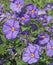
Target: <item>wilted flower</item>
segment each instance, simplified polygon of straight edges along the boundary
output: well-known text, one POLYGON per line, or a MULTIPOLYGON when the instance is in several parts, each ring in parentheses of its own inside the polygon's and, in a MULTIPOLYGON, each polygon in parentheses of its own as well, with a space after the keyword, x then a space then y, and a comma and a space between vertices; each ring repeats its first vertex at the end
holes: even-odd
POLYGON ((23 35, 29 35, 29 30, 25 30, 20 33, 23 35))
POLYGON ((10 0, 10 2, 15 2, 17 0, 10 0))
POLYGON ((9 54, 12 55, 18 54, 15 48, 16 47, 9 49, 9 54))
POLYGON ((49 27, 45 27, 45 28, 47 32, 51 32, 51 28, 49 27))
POLYGON ((10 4, 10 8, 13 12, 17 12, 17 13, 21 12, 21 10, 24 5, 24 0, 16 0, 15 2, 11 2, 10 4))
POLYGON ((39 59, 39 55, 37 47, 31 44, 28 44, 30 45, 25 48, 23 53, 22 56, 23 61, 29 63, 27 64, 31 64, 37 62, 39 59))
POLYGON ((46 52, 47 56, 52 57, 53 55, 53 40, 50 40, 47 44, 46 48, 46 52))
POLYGON ((46 13, 46 11, 44 9, 40 10, 42 9, 38 9, 38 15, 45 15, 46 13))
POLYGON ((45 17, 45 18, 42 23, 43 26, 48 24, 52 22, 53 19, 52 16, 48 15, 46 16, 45 17))
POLYGON ((32 23, 33 24, 30 24, 31 29, 34 31, 38 29, 37 25, 32 23))
POLYGON ((3 13, 1 13, 0 16, 0 22, 5 18, 5 14, 3 13))
POLYGON ((3 20, 5 16, 3 12, 3 7, 0 3, 0 21, 2 21, 3 20))
POLYGON ((16 18, 16 13, 15 12, 13 13, 6 12, 6 18, 7 20, 12 18, 16 18))
POLYGON ((15 19, 9 19, 11 20, 7 20, 4 24, 3 27, 3 31, 6 36, 7 39, 11 39, 16 38, 18 33, 19 33, 19 29, 20 25, 19 27, 19 22, 14 20, 15 19))
POLYGON ((1 56, 0 59, 0 65, 1 65, 5 64, 6 60, 6 56, 4 55, 5 56, 1 55, 0 56, 1 56))
POLYGON ((44 26, 50 23, 51 23, 52 19, 53 20, 52 16, 48 15, 41 15, 37 17, 37 21, 40 22, 42 22, 40 23, 44 26))
POLYGON ((47 11, 48 10, 52 10, 53 8, 53 3, 46 3, 45 7, 44 5, 44 10, 47 11))
POLYGON ((41 32, 43 33, 38 34, 38 38, 39 42, 40 45, 44 45, 47 44, 50 39, 50 37, 47 33, 41 32))
POLYGON ((35 5, 29 5, 27 8, 27 13, 33 18, 37 17, 37 9, 35 5))

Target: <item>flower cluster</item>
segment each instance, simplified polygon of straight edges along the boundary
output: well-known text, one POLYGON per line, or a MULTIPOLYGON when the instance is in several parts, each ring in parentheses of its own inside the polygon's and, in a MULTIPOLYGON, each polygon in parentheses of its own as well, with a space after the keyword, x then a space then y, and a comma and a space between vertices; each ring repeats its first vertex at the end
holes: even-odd
MULTIPOLYGON (((45 52, 45 53, 48 57, 52 57, 53 55, 53 44, 52 35, 51 37, 50 32, 53 36, 53 25, 52 28, 48 27, 50 26, 48 25, 53 23, 53 17, 46 12, 49 10, 53 10, 53 3, 47 3, 44 7, 43 9, 37 8, 36 5, 32 4, 26 4, 25 5, 24 0, 10 0, 10 10, 12 11, 8 12, 8 10, 4 15, 3 10, 3 8, 1 4, 0 5, 0 19, 1 23, 4 18, 4 24, 2 26, 2 31, 6 39, 7 40, 11 40, 16 38, 16 39, 20 38, 18 39, 22 41, 24 40, 26 44, 26 46, 23 51, 22 54, 22 59, 23 61, 28 63, 29 64, 35 63, 39 61, 42 53, 43 53, 44 50, 45 52), (34 34, 35 42, 34 39, 32 43, 31 41, 31 37, 33 37, 33 33, 35 33, 36 35, 35 31, 36 33, 37 30, 37 32, 37 35, 36 37, 34 34), (37 29, 38 31, 39 29, 37 28, 41 27, 42 28, 43 26, 44 30, 42 32, 40 28, 40 33, 39 31, 38 33, 37 29), (25 39, 22 37, 20 36, 22 35, 26 37, 26 39, 25 39), (22 27, 24 27, 24 30, 22 30, 22 27), (36 20, 34 22, 31 20, 36 20), (27 25, 28 27, 26 30, 27 25), (36 24, 37 21, 38 24, 36 24), (52 34, 51 32, 52 30, 52 34), (41 25, 38 25, 39 24, 41 25)), ((13 53, 12 49, 10 49, 10 54, 13 55, 14 55, 14 51, 13 53)))

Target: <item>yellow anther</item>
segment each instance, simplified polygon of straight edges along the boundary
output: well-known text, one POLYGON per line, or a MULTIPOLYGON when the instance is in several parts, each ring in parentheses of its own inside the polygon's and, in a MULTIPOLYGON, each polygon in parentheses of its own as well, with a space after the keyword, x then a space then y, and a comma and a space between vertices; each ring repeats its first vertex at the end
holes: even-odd
POLYGON ((18 5, 19 9, 21 5, 19 2, 18 5))
POLYGON ((22 20, 25 20, 24 16, 23 18, 22 16, 22 20))
POLYGON ((51 48, 53 51, 53 46, 51 48))
POLYGON ((14 31, 14 27, 12 27, 11 30, 14 31))
POLYGON ((32 10, 32 13, 34 13, 34 10, 32 10))
POLYGON ((31 57, 33 58, 34 57, 34 53, 31 53, 31 57))
POLYGON ((43 38, 45 38, 45 36, 40 36, 43 38))

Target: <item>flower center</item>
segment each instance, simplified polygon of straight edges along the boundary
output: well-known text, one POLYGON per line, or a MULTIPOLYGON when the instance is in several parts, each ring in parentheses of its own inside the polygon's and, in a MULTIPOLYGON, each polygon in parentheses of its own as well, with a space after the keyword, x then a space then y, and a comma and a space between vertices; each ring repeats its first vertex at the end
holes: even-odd
POLYGON ((13 26, 11 29, 13 32, 15 30, 13 26))
POLYGON ((19 9, 21 5, 19 2, 18 5, 19 9))
POLYGON ((31 53, 31 57, 33 58, 34 57, 34 53, 31 53))
POLYGON ((48 5, 48 9, 49 8, 52 6, 48 5))
POLYGON ((44 35, 40 37, 42 37, 44 40, 45 36, 44 35))
POLYGON ((22 17, 22 20, 25 20, 25 17, 22 17))
POLYGON ((51 48, 53 51, 53 46, 51 48))
POLYGON ((41 16, 40 20, 42 21, 43 19, 41 16))
POLYGON ((32 9, 32 13, 34 13, 34 9, 32 9))

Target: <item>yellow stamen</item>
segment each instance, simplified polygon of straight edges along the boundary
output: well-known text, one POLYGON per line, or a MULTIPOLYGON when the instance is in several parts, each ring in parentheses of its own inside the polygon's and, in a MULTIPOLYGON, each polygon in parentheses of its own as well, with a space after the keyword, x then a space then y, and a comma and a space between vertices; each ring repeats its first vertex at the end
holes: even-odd
POLYGON ((18 5, 19 9, 21 5, 19 2, 18 5))
POLYGON ((22 20, 25 20, 24 16, 23 18, 22 16, 22 20))
POLYGON ((42 36, 42 38, 45 38, 45 36, 42 36))
POLYGON ((51 48, 53 51, 53 46, 51 48))
POLYGON ((32 10, 32 13, 34 13, 34 10, 32 10))
POLYGON ((31 53, 31 57, 33 58, 34 57, 34 53, 31 53))
POLYGON ((13 32, 15 30, 13 26, 11 29, 13 32))

